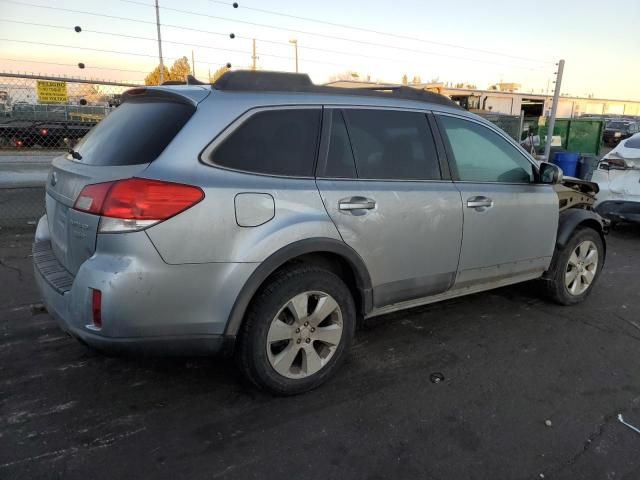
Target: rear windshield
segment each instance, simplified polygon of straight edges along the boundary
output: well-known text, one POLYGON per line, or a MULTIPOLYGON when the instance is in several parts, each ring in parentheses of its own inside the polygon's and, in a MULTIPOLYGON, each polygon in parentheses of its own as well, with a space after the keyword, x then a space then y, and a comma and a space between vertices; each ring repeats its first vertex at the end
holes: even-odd
POLYGON ((119 106, 86 135, 80 143, 74 148, 81 156, 80 162, 100 166, 117 166, 149 163, 156 159, 181 129, 195 111, 195 106, 169 101, 129 101, 119 106))

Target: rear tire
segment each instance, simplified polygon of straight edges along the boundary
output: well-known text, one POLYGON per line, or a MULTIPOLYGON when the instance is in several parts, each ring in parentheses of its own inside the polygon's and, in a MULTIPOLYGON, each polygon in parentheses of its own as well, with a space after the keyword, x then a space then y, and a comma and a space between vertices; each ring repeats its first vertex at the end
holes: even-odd
POLYGON ((599 233, 593 228, 577 228, 563 249, 556 252, 552 267, 546 281, 546 293, 549 298, 562 305, 573 305, 581 302, 589 295, 599 276, 604 262, 604 247, 602 239, 599 233))
POLYGON ((305 392, 317 387, 329 379, 343 362, 354 335, 356 323, 356 313, 353 297, 342 279, 333 273, 316 266, 301 264, 286 268, 275 274, 259 291, 251 302, 241 329, 236 357, 240 369, 251 382, 260 388, 278 395, 293 395, 305 392))

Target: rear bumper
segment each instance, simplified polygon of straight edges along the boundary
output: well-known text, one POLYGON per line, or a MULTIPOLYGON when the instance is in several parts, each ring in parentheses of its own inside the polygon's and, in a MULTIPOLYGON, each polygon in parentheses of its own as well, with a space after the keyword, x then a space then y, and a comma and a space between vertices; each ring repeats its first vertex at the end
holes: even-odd
POLYGON ((613 200, 608 200, 598 204, 596 207, 596 211, 602 216, 613 221, 623 221, 640 223, 640 202, 613 200))
POLYGON ((144 232, 106 235, 99 239, 96 253, 83 263, 75 276, 66 271, 51 252, 47 252, 48 233, 46 218, 39 223, 34 246, 34 260, 35 278, 46 308, 62 329, 92 347, 109 352, 169 355, 199 355, 222 354, 232 351, 235 338, 223 335, 233 303, 244 283, 255 268, 255 264, 238 264, 224 263, 191 265, 167 265, 162 260, 144 232), (94 328, 92 318, 91 289, 99 289, 102 293, 102 329, 94 328))

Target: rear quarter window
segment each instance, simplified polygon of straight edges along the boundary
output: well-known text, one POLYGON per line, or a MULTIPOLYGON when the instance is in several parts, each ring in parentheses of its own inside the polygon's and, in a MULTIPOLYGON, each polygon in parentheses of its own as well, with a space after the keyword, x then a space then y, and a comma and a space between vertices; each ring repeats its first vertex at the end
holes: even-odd
POLYGON ((253 114, 234 130, 215 149, 208 158, 209 162, 227 168, 256 173, 286 176, 313 177, 320 127, 321 109, 310 109, 278 109, 261 111, 253 114))
POLYGON ((195 111, 195 106, 178 102, 149 100, 147 101, 128 101, 119 106, 87 134, 74 149, 82 156, 79 162, 99 166, 120 166, 150 163, 157 158, 179 132, 195 111))

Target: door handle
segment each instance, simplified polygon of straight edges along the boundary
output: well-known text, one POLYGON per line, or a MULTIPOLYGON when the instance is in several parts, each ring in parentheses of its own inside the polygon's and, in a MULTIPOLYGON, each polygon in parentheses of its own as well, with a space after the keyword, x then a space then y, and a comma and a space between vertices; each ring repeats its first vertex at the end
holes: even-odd
POLYGON ((339 210, 344 211, 358 210, 367 209, 367 210, 374 209, 376 205, 375 201, 371 199, 363 197, 353 197, 349 198, 343 199, 338 202, 338 206, 339 210))
POLYGON ((474 208, 478 209, 483 208, 488 208, 493 206, 493 199, 483 196, 477 196, 467 199, 467 208, 474 208))

